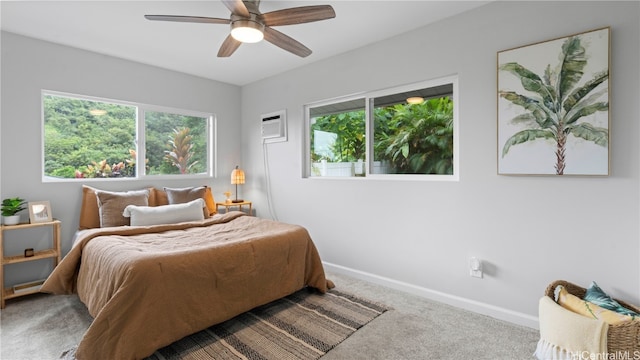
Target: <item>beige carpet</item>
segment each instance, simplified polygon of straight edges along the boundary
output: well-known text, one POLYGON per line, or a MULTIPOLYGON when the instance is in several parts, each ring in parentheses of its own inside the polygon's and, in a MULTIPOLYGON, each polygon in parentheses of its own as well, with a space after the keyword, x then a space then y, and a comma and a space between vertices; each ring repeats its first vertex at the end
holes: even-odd
MULTIPOLYGON (((321 358, 321 360, 383 360, 462 359, 485 360, 531 360, 539 337, 539 331, 509 323, 395 290, 331 271, 327 276, 337 284, 336 290, 350 293, 392 307, 393 310, 388 311, 354 333, 321 358)), ((6 308, 0 312, 0 360, 58 360, 62 352, 77 344, 92 321, 85 307, 75 295, 46 295, 42 294, 9 300, 6 308)))

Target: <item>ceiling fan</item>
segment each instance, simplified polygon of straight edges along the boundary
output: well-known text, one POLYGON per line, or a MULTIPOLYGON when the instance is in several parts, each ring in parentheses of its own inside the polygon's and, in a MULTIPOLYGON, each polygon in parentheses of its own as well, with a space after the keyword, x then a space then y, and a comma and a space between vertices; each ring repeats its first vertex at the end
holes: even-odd
POLYGON ((329 5, 304 6, 273 11, 266 13, 260 13, 259 8, 260 0, 222 0, 223 4, 232 12, 229 19, 194 16, 170 15, 145 15, 146 19, 150 20, 184 22, 217 24, 231 24, 231 32, 223 42, 218 52, 217 57, 228 57, 233 54, 242 43, 258 42, 263 39, 283 49, 301 57, 305 57, 311 54, 311 50, 296 40, 271 27, 305 23, 329 19, 336 16, 333 8, 329 5))

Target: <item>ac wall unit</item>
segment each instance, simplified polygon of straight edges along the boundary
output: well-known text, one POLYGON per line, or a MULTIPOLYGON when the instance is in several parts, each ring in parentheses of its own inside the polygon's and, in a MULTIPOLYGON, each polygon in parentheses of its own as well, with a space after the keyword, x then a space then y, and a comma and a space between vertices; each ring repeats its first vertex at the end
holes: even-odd
POLYGON ((286 116, 286 111, 284 110, 275 112, 261 115, 261 137, 263 142, 266 143, 280 142, 287 141, 286 116))

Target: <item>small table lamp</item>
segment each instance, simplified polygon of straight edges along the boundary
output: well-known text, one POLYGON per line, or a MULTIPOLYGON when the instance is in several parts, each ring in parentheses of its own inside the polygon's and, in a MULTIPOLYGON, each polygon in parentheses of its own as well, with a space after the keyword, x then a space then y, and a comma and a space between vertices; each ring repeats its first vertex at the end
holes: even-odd
POLYGON ((238 166, 237 165, 233 171, 232 170, 231 177, 231 183, 232 185, 236 185, 236 199, 231 202, 235 203, 239 203, 244 201, 245 200, 239 199, 238 198, 238 189, 237 185, 240 184, 244 184, 245 182, 245 175, 243 171, 238 166))

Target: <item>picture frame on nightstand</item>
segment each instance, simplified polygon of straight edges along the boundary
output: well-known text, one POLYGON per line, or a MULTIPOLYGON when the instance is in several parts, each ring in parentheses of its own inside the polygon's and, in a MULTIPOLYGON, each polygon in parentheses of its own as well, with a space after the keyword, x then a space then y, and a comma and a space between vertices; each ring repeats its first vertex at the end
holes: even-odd
POLYGON ((42 223, 49 222, 53 221, 51 209, 49 201, 38 201, 36 202, 28 202, 29 215, 30 223, 42 223))

